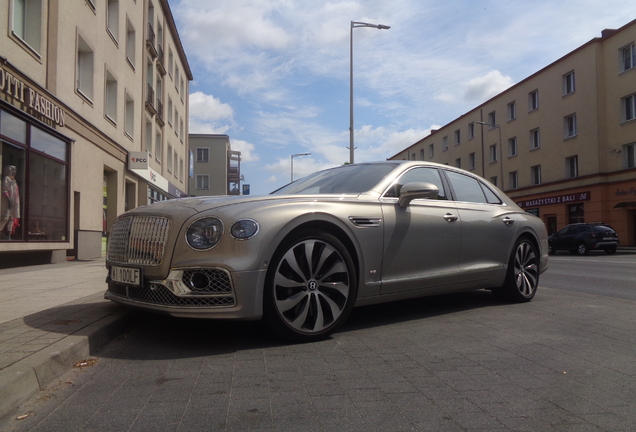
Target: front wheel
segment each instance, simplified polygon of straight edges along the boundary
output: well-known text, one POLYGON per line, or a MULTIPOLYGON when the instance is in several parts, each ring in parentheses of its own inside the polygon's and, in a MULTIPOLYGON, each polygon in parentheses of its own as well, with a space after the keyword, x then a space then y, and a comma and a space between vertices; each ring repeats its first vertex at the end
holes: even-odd
POLYGON ((539 255, 537 250, 533 243, 523 238, 518 240, 509 259, 508 268, 505 281, 503 286, 493 290, 494 294, 506 300, 516 302, 528 302, 533 298, 537 291, 539 279, 539 255))
POLYGON ((297 342, 309 342, 323 339, 332 334, 341 323, 345 321, 353 306, 357 293, 357 280, 353 262, 345 246, 334 236, 325 232, 314 230, 307 230, 304 234, 282 244, 272 261, 267 277, 264 295, 264 322, 275 335, 297 342))
POLYGON ((581 243, 577 245, 577 247, 576 251, 578 255, 585 255, 589 254, 589 249, 585 243, 581 243))

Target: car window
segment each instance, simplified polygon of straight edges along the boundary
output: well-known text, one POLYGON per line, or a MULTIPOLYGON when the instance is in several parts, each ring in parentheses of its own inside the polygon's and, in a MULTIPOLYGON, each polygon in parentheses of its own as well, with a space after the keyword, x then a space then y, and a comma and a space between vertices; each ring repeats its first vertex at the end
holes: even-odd
POLYGON ((488 187, 484 184, 480 182, 480 184, 483 190, 486 197, 488 203, 493 204, 501 204, 502 202, 500 198, 488 187))
POLYGON ((446 171, 454 191, 456 200, 460 201, 480 203, 488 203, 488 202, 479 181, 472 177, 452 171, 446 171))
POLYGON ((438 187, 439 191, 437 197, 431 199, 448 200, 438 169, 434 168, 414 168, 403 174, 390 188, 385 195, 385 197, 399 197, 399 193, 403 185, 412 182, 424 182, 433 184, 438 187))

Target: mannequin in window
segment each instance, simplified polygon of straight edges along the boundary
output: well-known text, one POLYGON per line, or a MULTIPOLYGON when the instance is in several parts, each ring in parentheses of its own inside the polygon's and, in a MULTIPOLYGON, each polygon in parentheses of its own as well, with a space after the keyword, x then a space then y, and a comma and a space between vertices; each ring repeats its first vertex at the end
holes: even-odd
POLYGON ((15 178, 17 171, 16 165, 6 165, 3 171, 3 175, 1 191, 1 203, 0 207, 1 211, 0 220, 0 238, 5 239, 10 239, 10 236, 15 233, 16 229, 20 225, 19 221, 20 217, 20 200, 18 184, 15 178))

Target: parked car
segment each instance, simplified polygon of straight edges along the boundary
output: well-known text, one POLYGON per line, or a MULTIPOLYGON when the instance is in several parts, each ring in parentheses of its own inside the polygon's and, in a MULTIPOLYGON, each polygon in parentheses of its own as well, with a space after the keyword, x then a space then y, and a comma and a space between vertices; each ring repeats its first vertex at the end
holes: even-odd
POLYGON ((604 250, 607 254, 611 254, 615 253, 619 245, 619 239, 618 235, 614 229, 608 225, 601 223, 575 223, 567 226, 549 237, 549 253, 552 254, 558 250, 567 250, 574 254, 585 255, 589 254, 590 250, 604 250))
POLYGON ((353 307, 444 293, 489 288, 498 296, 517 302, 530 302, 537 290, 540 274, 547 269, 548 245, 544 222, 521 209, 503 193, 482 178, 462 170, 443 165, 423 162, 387 161, 342 166, 318 172, 290 184, 266 196, 223 196, 187 198, 157 203, 124 213, 115 221, 110 235, 107 262, 109 272, 106 298, 122 304, 168 313, 180 317, 199 317, 221 319, 262 320, 271 331, 293 341, 312 341, 327 337, 343 323, 353 307))

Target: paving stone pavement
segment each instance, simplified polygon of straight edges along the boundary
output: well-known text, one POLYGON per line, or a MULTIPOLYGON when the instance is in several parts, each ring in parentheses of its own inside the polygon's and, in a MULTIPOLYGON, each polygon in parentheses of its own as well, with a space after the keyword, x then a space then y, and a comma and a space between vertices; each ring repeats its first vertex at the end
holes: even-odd
POLYGON ((256 324, 186 320, 142 313, 137 315, 136 325, 94 355, 95 365, 75 369, 20 406, 13 417, 0 428, 9 431, 276 431, 636 431, 636 302, 551 289, 541 288, 533 301, 526 304, 502 304, 486 291, 421 299, 355 309, 345 326, 329 340, 308 344, 286 344, 263 335, 256 324))

